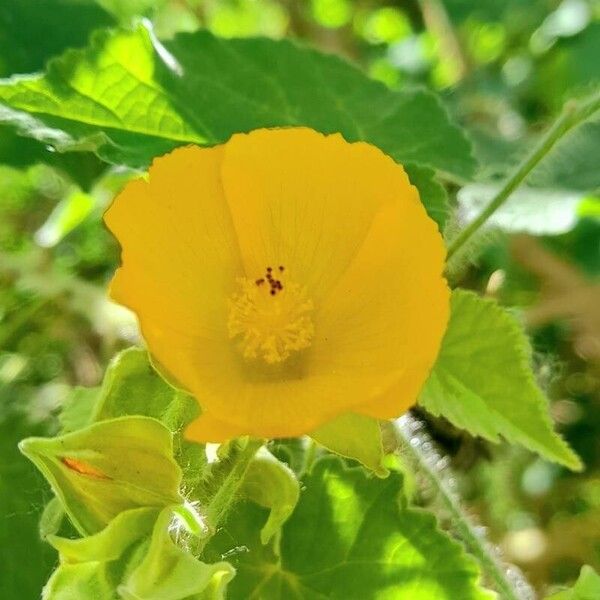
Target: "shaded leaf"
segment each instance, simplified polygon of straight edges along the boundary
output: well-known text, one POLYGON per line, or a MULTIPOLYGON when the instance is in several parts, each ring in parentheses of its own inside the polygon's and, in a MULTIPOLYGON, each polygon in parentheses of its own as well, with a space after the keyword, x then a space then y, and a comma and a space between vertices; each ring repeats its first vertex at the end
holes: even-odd
MULTIPOLYGON (((40 478, 33 465, 18 451, 17 444, 24 437, 34 435, 48 435, 56 424, 46 414, 44 420, 39 420, 39 407, 35 404, 36 398, 18 387, 4 382, 0 387, 0 481, 0 546, 3 550, 0 571, 0 599, 38 600, 40 591, 56 561, 56 552, 42 540, 39 531, 39 521, 44 504, 51 499, 51 491, 40 478), (37 412, 38 418, 32 417, 37 412)), ((3 364, 6 365, 7 354, 3 354, 3 364)))
POLYGON ((157 372, 152 365, 148 353, 144 349, 133 347, 123 351, 114 357, 108 367, 101 388, 74 388, 64 405, 60 417, 64 433, 84 427, 91 423, 128 415, 142 415, 151 417, 160 421, 175 434, 173 440, 175 456, 185 473, 185 488, 190 489, 196 486, 206 462, 203 446, 185 441, 182 437, 183 428, 200 413, 198 405, 193 397, 169 385, 157 372))
POLYGON ((106 12, 92 2, 83 2, 71 0, 13 0, 0 3, 0 76, 6 76, 15 73, 26 73, 41 69, 49 58, 62 52, 67 48, 84 44, 91 31, 100 27, 109 26, 113 21, 106 12))
POLYGON ((600 190, 600 157, 597 149, 600 144, 600 117, 597 113, 567 133, 556 145, 532 173, 527 181, 534 186, 593 192, 600 190))
POLYGON ((429 216, 437 223, 442 233, 451 210, 446 189, 435 178, 435 171, 431 168, 413 164, 407 164, 405 168, 412 184, 416 186, 419 191, 421 200, 425 207, 429 216))
POLYGON ((464 290, 454 290, 451 299, 451 317, 436 364, 421 393, 419 403, 432 413, 443 416, 455 425, 497 443, 502 436, 512 443, 520 444, 545 458, 575 469, 582 468, 579 459, 563 440, 554 432, 548 410, 548 402, 535 380, 531 364, 531 348, 527 337, 516 320, 495 302, 464 290))
POLYGON ((45 541, 49 536, 57 534, 61 526, 66 513, 60 501, 57 497, 53 497, 46 505, 40 518, 39 529, 40 537, 45 541))
POLYGON ((100 387, 87 388, 81 387, 74 387, 70 392, 63 403, 61 411, 59 415, 59 421, 61 425, 61 434, 69 433, 85 427, 93 423, 93 416, 98 400, 100 387))
MULTIPOLYGON (((561 190, 526 187, 521 187, 514 192, 509 199, 489 218, 488 223, 510 232, 527 232, 537 235, 556 235, 569 231, 576 225, 578 218, 577 209, 583 198, 581 193, 561 190)), ((499 190, 499 186, 488 184, 471 184, 462 188, 457 195, 465 222, 469 222, 476 218, 490 202, 499 190)))

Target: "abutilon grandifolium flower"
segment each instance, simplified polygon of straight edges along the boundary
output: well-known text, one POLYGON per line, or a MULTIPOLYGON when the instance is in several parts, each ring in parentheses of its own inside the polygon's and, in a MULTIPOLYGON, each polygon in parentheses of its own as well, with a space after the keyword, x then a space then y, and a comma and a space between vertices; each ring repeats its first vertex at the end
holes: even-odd
POLYGON ((111 283, 111 297, 135 312, 151 355, 174 382, 195 396, 203 412, 188 428, 187 437, 201 441, 220 441, 243 435, 271 438, 304 435, 340 415, 350 412, 384 419, 398 416, 412 406, 435 360, 448 319, 449 291, 443 276, 445 249, 438 228, 428 216, 403 168, 371 144, 346 142, 340 134, 324 135, 307 128, 261 129, 232 137, 227 143, 209 148, 186 146, 155 160, 146 179, 131 181, 106 212, 105 221, 122 246, 122 264, 111 283))

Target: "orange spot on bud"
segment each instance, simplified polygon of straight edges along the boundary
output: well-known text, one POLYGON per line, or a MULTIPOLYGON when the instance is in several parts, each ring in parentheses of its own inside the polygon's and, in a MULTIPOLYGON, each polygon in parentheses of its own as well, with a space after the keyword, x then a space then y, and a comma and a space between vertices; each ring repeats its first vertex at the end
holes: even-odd
POLYGON ((64 465, 71 470, 76 472, 79 474, 99 479, 103 479, 107 480, 112 479, 101 471, 90 465, 84 462, 75 459, 64 457, 61 460, 64 465))

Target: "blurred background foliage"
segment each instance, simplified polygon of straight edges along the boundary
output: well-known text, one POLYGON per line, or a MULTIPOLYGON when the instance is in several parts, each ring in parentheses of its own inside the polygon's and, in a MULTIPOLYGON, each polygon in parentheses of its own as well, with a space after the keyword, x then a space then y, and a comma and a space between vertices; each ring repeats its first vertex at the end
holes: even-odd
MULTIPOLYGON (((149 18, 160 39, 204 27, 223 37, 251 36, 292 37, 317 48, 343 55, 392 88, 421 84, 436 90, 471 136, 484 179, 502 176, 556 115, 567 97, 582 94, 600 82, 600 0, 96 0, 0 0, 0 77, 41 70, 48 59, 67 48, 84 46, 91 30, 149 18)), ((0 598, 35 599, 57 558, 40 540, 38 522, 49 494, 41 477, 18 452, 15 444, 24 436, 54 433, 56 412, 72 385, 97 385, 113 352, 137 340, 136 326, 127 312, 107 302, 105 288, 118 260, 118 248, 100 222, 103 209, 132 173, 106 165, 87 152, 60 154, 0 127, 0 501, 0 598)), ((519 565, 541 593, 573 580, 584 562, 600 569, 600 199, 573 193, 565 179, 555 178, 553 189, 542 190, 522 202, 529 207, 500 231, 488 233, 480 243, 481 257, 460 275, 461 284, 495 297, 521 314, 532 332, 539 375, 553 402, 552 412, 563 434, 587 464, 584 474, 572 474, 517 448, 490 446, 427 416, 430 432, 453 460, 468 510, 485 526, 492 541, 501 547, 507 560, 519 565)), ((456 201, 459 213, 470 210, 469 194, 463 190, 456 201)), ((453 193, 465 182, 448 182, 453 193)))

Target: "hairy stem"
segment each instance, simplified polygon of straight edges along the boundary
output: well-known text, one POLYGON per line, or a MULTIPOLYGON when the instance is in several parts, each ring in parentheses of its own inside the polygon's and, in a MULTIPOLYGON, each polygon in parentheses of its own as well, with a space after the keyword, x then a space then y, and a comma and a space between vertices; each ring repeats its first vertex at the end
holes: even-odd
POLYGON ((447 257, 449 261, 472 237, 487 221, 494 212, 507 201, 510 196, 514 192, 561 138, 573 128, 600 109, 600 92, 583 101, 568 101, 560 116, 539 142, 535 148, 508 179, 486 207, 466 228, 461 231, 449 245, 447 257))
POLYGON ((258 450, 264 442, 253 439, 248 439, 243 441, 238 441, 239 446, 231 449, 228 456, 215 464, 218 472, 214 482, 215 488, 207 494, 203 494, 201 501, 202 505, 202 517, 209 531, 214 532, 223 521, 231 507, 237 499, 239 490, 249 465, 258 450))
POLYGON ((451 478, 443 473, 437 465, 443 459, 435 451, 431 442, 426 435, 419 431, 421 424, 411 416, 405 415, 394 423, 394 432, 399 451, 413 466, 435 493, 448 513, 454 527, 470 551, 479 562, 484 572, 503 600, 528 600, 534 597, 531 588, 522 576, 509 578, 507 574, 508 569, 497 556, 494 548, 477 531, 475 526, 461 508, 457 494, 453 491, 451 478))

